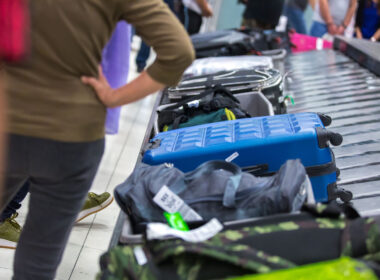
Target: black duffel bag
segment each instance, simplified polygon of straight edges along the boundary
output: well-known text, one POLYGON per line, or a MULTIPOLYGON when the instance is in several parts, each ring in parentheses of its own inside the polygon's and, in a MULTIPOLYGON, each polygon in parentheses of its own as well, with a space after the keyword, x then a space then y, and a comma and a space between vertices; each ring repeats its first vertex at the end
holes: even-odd
POLYGON ((216 85, 195 96, 189 97, 172 105, 166 107, 162 109, 158 110, 158 127, 160 131, 164 131, 208 123, 226 120, 231 120, 252 117, 240 107, 240 101, 226 88, 220 85, 216 85), (218 114, 218 111, 222 111, 222 115, 218 114), (229 111, 230 115, 227 114, 229 111))

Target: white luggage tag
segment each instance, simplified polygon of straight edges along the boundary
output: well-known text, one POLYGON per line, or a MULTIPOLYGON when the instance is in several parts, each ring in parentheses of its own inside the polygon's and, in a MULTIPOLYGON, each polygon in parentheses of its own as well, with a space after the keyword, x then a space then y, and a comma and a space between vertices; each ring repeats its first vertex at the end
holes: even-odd
POLYGON ((198 242, 203 242, 213 237, 223 229, 223 225, 215 218, 204 225, 196 229, 189 231, 182 231, 171 228, 168 225, 160 223, 149 223, 147 226, 147 230, 146 232, 148 240, 165 240, 169 238, 179 238, 187 242, 197 243, 198 242))
POLYGON ((155 196, 154 195, 153 201, 164 210, 169 213, 174 213, 179 212, 185 221, 199 221, 203 220, 201 216, 194 210, 190 207, 178 196, 173 192, 172 192, 165 184, 155 196))
POLYGON ((225 159, 226 162, 231 162, 239 156, 239 153, 238 152, 234 152, 234 153, 230 155, 230 156, 225 159))

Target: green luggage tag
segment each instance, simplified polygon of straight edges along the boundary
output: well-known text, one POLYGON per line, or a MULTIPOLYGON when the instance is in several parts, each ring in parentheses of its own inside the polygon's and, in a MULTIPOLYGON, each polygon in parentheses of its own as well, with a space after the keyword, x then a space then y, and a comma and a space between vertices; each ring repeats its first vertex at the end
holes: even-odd
POLYGON ((183 218, 182 217, 180 213, 176 212, 177 213, 172 213, 164 212, 164 215, 170 227, 177 230, 184 231, 189 231, 189 228, 187 224, 183 218))

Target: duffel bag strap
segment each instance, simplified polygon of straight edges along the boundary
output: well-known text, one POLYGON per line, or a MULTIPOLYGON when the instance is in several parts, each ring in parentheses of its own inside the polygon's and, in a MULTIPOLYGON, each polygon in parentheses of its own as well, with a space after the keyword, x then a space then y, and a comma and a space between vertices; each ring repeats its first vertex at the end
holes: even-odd
POLYGON ((346 218, 351 220, 359 218, 360 216, 356 209, 351 206, 347 204, 339 204, 335 201, 332 201, 327 204, 304 204, 301 210, 309 213, 317 217, 325 217, 330 218, 337 219, 342 217, 342 215, 346 218))
POLYGON ((204 92, 203 92, 199 94, 185 99, 163 109, 160 111, 162 112, 170 110, 176 109, 189 103, 190 102, 201 99, 202 98, 208 95, 213 94, 213 95, 215 94, 214 87, 206 89, 204 92))
POLYGON ((208 161, 197 168, 193 171, 185 174, 185 182, 193 181, 195 179, 206 175, 211 173, 216 170, 220 170, 220 169, 231 172, 233 176, 230 176, 226 186, 223 198, 223 206, 230 208, 235 208, 235 199, 236 193, 239 187, 242 175, 241 169, 236 165, 232 163, 224 161, 208 161))

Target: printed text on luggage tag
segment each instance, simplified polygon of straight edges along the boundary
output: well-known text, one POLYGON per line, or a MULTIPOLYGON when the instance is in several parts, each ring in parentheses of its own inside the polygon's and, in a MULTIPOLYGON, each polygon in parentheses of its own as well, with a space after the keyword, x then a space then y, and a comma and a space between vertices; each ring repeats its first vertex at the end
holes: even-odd
POLYGON ((173 192, 166 186, 164 185, 156 195, 154 196, 153 201, 164 210, 169 213, 179 212, 185 221, 199 221, 203 218, 190 207, 178 196, 173 192))

